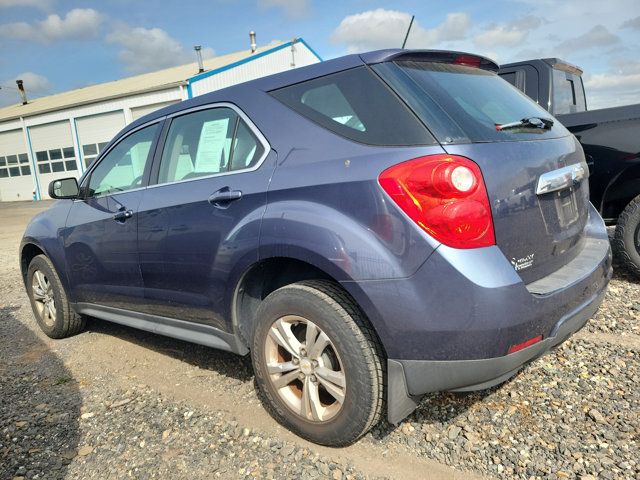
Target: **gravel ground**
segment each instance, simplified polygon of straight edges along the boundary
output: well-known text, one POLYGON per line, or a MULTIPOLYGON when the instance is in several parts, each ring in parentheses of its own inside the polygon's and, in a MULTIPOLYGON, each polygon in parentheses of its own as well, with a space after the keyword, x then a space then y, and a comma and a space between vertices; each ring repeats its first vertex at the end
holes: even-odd
POLYGON ((2 308, 0 312, 0 340, 6 347, 10 342, 13 347, 0 349, 0 390, 2 394, 0 406, 0 479, 122 478, 126 476, 139 479, 162 478, 180 479, 205 478, 301 478, 362 479, 366 476, 356 471, 352 465, 324 458, 304 447, 253 430, 234 420, 228 420, 214 410, 207 411, 165 398, 143 384, 126 391, 114 387, 107 381, 92 379, 91 388, 83 388, 57 356, 13 315, 14 308, 2 308))
POLYGON ((69 465, 69 473, 72 478, 122 478, 123 474, 139 479, 156 478, 294 478, 309 479, 323 477, 360 479, 365 477, 348 464, 333 462, 294 444, 253 431, 234 420, 225 420, 222 415, 195 409, 183 403, 170 401, 142 385, 129 391, 95 392, 86 397, 81 418, 82 443, 74 453, 78 460, 69 465))
POLYGON ((608 345, 598 345, 580 340, 568 342, 533 364, 509 383, 485 393, 433 395, 425 399, 416 413, 398 429, 390 434, 394 441, 406 443, 416 453, 451 465, 461 465, 506 478, 562 478, 591 476, 608 479, 633 478, 640 476, 640 397, 638 389, 640 382, 639 350, 630 350, 608 345))
MULTIPOLYGON (((615 256, 613 264, 615 275, 610 284, 603 307, 598 312, 593 320, 588 324, 586 329, 591 332, 600 332, 624 335, 629 334, 640 335, 640 279, 621 265, 615 256)), ((614 229, 610 228, 609 233, 611 238, 614 229)))
POLYGON ((640 479, 640 281, 618 267, 602 307, 580 334, 529 366, 508 383, 487 391, 469 394, 437 394, 426 397, 418 409, 398 427, 382 423, 357 444, 346 449, 327 449, 304 442, 275 424, 262 409, 255 394, 249 360, 103 322, 90 322, 87 333, 62 341, 52 341, 41 334, 35 324, 19 276, 15 254, 24 223, 32 208, 7 221, 0 205, 5 227, 0 233, 0 423, 0 480, 17 478, 375 478, 529 478, 640 479))

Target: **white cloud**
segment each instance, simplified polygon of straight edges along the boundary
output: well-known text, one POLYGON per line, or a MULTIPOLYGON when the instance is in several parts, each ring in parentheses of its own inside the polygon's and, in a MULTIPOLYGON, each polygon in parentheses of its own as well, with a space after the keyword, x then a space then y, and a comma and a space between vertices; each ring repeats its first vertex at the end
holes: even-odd
POLYGON ((588 105, 589 109, 603 108, 621 105, 625 105, 638 103, 640 96, 640 62, 636 61, 619 58, 611 62, 613 66, 608 72, 588 75, 588 72, 585 76, 585 88, 588 98, 588 105))
POLYGON ((640 30, 640 16, 627 20, 622 23, 621 28, 628 28, 636 30, 640 30))
POLYGON ((477 44, 483 47, 504 46, 514 46, 520 44, 524 39, 526 35, 524 31, 505 28, 504 26, 496 26, 476 36, 475 41, 477 44))
MULTIPOLYGON (((349 52, 353 52, 384 48, 401 47, 411 18, 410 14, 398 11, 379 8, 345 17, 331 35, 331 41, 337 44, 345 44, 349 52)), ((445 20, 434 28, 425 29, 415 19, 407 44, 407 48, 433 48, 444 42, 463 39, 466 35, 471 23, 468 15, 461 13, 451 13, 446 16, 445 20)))
POLYGON ((300 18, 305 16, 309 13, 310 5, 310 0, 257 0, 258 6, 261 8, 281 8, 287 16, 294 18, 300 18))
POLYGON ((0 0, 0 8, 21 7, 33 7, 41 9, 46 10, 51 6, 53 0, 0 0))
MULTIPOLYGON (((121 23, 114 31, 107 35, 106 42, 113 44, 120 45, 122 49, 117 56, 125 66, 126 70, 132 73, 144 73, 195 61, 195 53, 187 50, 182 43, 172 37, 165 31, 159 28, 132 27, 121 23)), ((202 54, 204 58, 212 57, 216 53, 210 48, 202 48, 202 54)))
POLYGON ((23 72, 15 77, 14 82, 15 84, 15 80, 20 79, 24 81, 24 87, 28 95, 31 91, 40 95, 48 94, 50 90, 52 85, 48 78, 42 75, 37 74, 32 72, 23 72))
POLYGON ((0 25, 0 35, 8 38, 24 40, 31 40, 43 43, 49 43, 60 40, 72 40, 76 41, 80 40, 93 38, 97 36, 100 25, 104 17, 94 9, 73 9, 63 18, 56 14, 51 14, 44 20, 33 23, 19 22, 0 25))
POLYGON ((585 33, 576 37, 566 39, 555 47, 556 49, 563 54, 570 54, 580 50, 585 50, 598 47, 610 46, 619 43, 620 39, 617 35, 610 33, 608 29, 602 25, 596 25, 585 33))
POLYGON ((29 99, 42 96, 50 93, 52 86, 50 81, 44 76, 31 72, 27 71, 13 77, 0 82, 0 106, 16 104, 21 102, 21 98, 16 85, 15 81, 19 79, 23 80, 28 100, 29 99))
POLYGON ((496 47, 510 47, 519 45, 525 40, 531 31, 537 29, 543 22, 541 18, 533 15, 528 15, 516 19, 505 24, 497 25, 490 25, 489 28, 475 37, 475 43, 483 48, 496 47))

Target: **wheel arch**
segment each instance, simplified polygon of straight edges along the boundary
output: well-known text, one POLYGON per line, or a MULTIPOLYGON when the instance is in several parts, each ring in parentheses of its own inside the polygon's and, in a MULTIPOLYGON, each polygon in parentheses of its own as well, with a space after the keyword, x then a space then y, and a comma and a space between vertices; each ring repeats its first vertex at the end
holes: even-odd
POLYGON ((621 172, 607 187, 604 193, 600 209, 601 214, 606 219, 617 219, 627 205, 636 197, 640 194, 640 165, 635 165, 629 167, 621 172))
MULTIPOLYGON (((266 296, 280 287, 304 280, 327 280, 336 284, 350 296, 358 306, 380 340, 380 336, 376 327, 377 320, 379 313, 363 292, 357 287, 357 283, 349 279, 345 281, 338 272, 331 272, 309 261, 309 258, 303 259, 291 256, 272 256, 255 262, 246 269, 236 284, 231 305, 231 316, 234 332, 239 336, 241 340, 249 349, 255 323, 255 312, 259 304, 266 296)), ((380 342, 384 352, 384 343, 380 342)))
POLYGON ((42 247, 39 242, 33 239, 24 239, 20 248, 20 268, 23 281, 26 286, 27 275, 28 269, 31 262, 37 255, 44 255, 50 258, 45 248, 42 247))

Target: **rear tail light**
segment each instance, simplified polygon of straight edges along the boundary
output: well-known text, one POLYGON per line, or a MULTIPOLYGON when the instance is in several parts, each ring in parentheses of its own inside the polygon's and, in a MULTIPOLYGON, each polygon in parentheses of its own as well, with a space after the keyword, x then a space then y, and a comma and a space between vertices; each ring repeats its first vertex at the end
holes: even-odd
POLYGON ((479 166, 467 158, 453 155, 438 154, 414 159, 393 166, 381 173, 379 183, 385 191, 406 214, 424 230, 441 243, 456 248, 475 248, 495 245, 495 239, 491 212, 486 189, 479 166))
POLYGON ((538 335, 538 336, 532 338, 524 342, 517 344, 511 346, 508 351, 508 354, 514 353, 518 351, 522 350, 535 344, 539 342, 543 339, 542 335, 538 335))

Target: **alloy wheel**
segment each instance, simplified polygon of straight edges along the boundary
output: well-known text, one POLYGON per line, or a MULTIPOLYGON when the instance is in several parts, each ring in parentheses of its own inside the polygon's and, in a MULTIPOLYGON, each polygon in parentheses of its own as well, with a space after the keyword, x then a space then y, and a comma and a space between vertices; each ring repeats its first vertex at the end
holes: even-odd
POLYGON ((55 298, 52 286, 46 275, 41 270, 35 270, 32 279, 32 290, 37 312, 40 318, 48 327, 52 327, 54 325, 56 318, 56 313, 55 298))
POLYGON ((289 315, 280 318, 273 323, 266 338, 265 359, 269 380, 286 406, 296 414, 310 422, 326 422, 332 419, 341 411, 346 392, 346 378, 340 357, 334 345, 325 332, 314 323, 300 316, 289 315))

